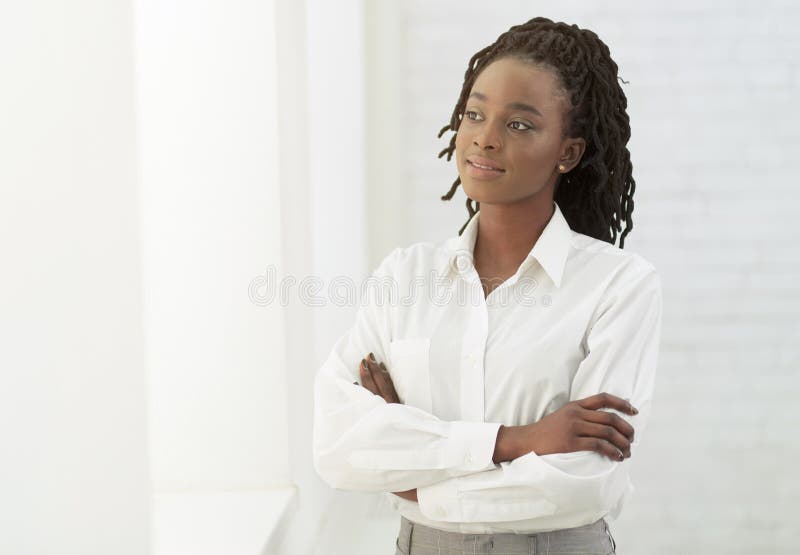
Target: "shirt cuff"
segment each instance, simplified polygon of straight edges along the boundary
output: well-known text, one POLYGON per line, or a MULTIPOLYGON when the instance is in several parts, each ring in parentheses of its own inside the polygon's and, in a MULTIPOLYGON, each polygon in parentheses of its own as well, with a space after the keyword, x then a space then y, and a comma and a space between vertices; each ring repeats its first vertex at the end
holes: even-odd
POLYGON ((466 473, 475 472, 494 468, 493 457, 499 429, 501 424, 495 423, 456 421, 451 423, 449 440, 453 450, 461 460, 456 460, 451 472, 452 477, 466 473))
POLYGON ((459 496, 458 478, 452 478, 424 487, 417 487, 417 499, 420 512, 426 517, 432 520, 455 522, 459 522, 463 521, 462 509, 459 496))

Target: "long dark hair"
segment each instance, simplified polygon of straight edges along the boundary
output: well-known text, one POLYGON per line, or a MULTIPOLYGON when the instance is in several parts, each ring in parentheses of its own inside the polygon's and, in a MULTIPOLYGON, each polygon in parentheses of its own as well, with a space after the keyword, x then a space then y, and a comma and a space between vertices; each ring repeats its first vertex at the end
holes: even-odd
MULTIPOLYGON (((618 81, 618 67, 611 57, 608 46, 592 31, 541 17, 536 17, 501 34, 494 43, 478 52, 470 59, 459 98, 448 124, 438 134, 439 139, 447 130, 458 131, 466 102, 476 78, 487 65, 500 58, 509 57, 551 68, 559 78, 572 106, 566 117, 565 136, 574 138, 581 137, 586 141, 586 148, 579 165, 559 177, 553 197, 573 230, 613 244, 621 230, 619 249, 624 247, 624 239, 632 229, 633 198, 635 187, 627 142, 631 136, 626 97, 618 81), (623 232, 622 225, 623 218, 626 225, 623 232)), ((448 147, 438 154, 450 160, 455 150, 456 138, 454 134, 448 147)), ((479 203, 467 197, 468 221, 479 209, 479 203)), ((461 181, 459 176, 441 200, 451 200, 461 181)), ((459 231, 459 236, 466 226, 466 222, 459 231)))

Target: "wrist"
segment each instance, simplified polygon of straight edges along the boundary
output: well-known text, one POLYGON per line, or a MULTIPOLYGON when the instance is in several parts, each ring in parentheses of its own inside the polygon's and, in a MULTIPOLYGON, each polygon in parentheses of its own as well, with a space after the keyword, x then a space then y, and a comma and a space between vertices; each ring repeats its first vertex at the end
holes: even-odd
POLYGON ((511 461, 518 457, 519 446, 518 437, 519 426, 505 426, 501 425, 499 429, 492 461, 496 464, 511 461))

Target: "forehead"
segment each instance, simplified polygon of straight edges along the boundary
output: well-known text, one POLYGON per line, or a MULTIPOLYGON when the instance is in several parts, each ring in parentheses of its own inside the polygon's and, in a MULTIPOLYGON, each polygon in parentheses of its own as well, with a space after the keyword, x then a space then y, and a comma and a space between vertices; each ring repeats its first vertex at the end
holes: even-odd
POLYGON ((542 113, 554 111, 559 112, 565 108, 566 97, 557 77, 551 69, 512 58, 504 58, 490 63, 477 77, 470 92, 478 92, 486 96, 488 103, 503 106, 510 103, 519 102, 532 104, 542 113))

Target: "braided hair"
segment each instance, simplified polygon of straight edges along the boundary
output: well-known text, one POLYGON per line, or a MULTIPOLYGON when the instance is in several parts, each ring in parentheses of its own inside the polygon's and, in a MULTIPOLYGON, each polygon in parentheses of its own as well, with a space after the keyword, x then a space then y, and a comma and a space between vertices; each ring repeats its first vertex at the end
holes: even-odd
MULTIPOLYGON (((571 103, 564 126, 564 136, 572 138, 582 137, 586 142, 586 148, 579 165, 559 177, 555 187, 554 198, 570 226, 574 231, 614 244, 624 218, 626 226, 620 237, 620 249, 624 248, 624 239, 632 229, 633 196, 635 189, 629 150, 626 145, 631 135, 626 97, 618 81, 618 67, 611 57, 608 46, 592 31, 541 17, 536 17, 501 34, 494 43, 476 53, 469 62, 460 96, 448 124, 438 134, 439 139, 447 130, 458 131, 469 94, 479 73, 491 63, 501 58, 514 58, 553 70, 571 103)), ((438 159, 447 154, 447 161, 451 160, 456 147, 455 133, 448 147, 439 153, 438 159)), ((468 198, 466 204, 470 219, 479 209, 480 203, 468 198)), ((441 200, 451 200, 461 181, 459 176, 441 200)), ((459 231, 460 236, 466 227, 466 222, 459 231)))

